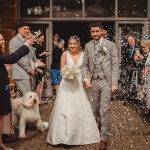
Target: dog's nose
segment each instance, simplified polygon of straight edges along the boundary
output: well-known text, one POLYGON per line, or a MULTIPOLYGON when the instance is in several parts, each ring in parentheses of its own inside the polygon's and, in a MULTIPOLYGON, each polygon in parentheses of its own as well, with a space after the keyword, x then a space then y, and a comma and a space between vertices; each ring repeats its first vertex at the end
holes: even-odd
POLYGON ((35 105, 37 101, 36 100, 35 98, 33 101, 35 105))

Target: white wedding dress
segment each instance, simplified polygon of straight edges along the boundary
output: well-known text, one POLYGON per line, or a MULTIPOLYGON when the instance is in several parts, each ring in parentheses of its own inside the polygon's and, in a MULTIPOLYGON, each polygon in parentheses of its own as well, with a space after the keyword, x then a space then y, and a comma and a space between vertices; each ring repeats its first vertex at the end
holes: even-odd
MULTIPOLYGON (((59 87, 58 93, 52 113, 49 122, 49 129, 47 137, 47 143, 49 143, 53 145, 61 144, 72 145, 82 145, 87 144, 98 143, 100 140, 100 135, 94 116, 92 112, 91 107, 84 89, 82 83, 82 77, 81 72, 78 80, 71 81, 67 81, 63 79, 62 80, 59 87)), ((78 61, 77 64, 74 64, 74 61, 68 51, 67 53, 67 63, 69 64, 78 65, 76 66, 80 68, 81 68, 82 64, 83 56, 83 52, 82 52, 78 61)))

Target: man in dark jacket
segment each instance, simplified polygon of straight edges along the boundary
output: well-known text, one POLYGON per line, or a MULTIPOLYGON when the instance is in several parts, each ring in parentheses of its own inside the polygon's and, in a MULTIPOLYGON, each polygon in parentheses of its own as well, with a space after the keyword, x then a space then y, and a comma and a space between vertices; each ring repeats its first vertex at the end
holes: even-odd
POLYGON ((134 60, 135 53, 138 51, 140 51, 140 47, 137 42, 135 38, 133 36, 129 35, 127 39, 127 45, 123 46, 122 46, 121 50, 122 54, 121 67, 121 75, 124 75, 124 77, 121 77, 121 80, 124 80, 124 82, 122 81, 120 81, 124 84, 122 85, 124 93, 123 94, 127 95, 123 97, 127 98, 125 99, 131 101, 132 100, 136 98, 136 87, 132 87, 134 86, 133 83, 133 75, 134 77, 133 72, 134 74, 137 68, 138 68, 137 64, 134 60))

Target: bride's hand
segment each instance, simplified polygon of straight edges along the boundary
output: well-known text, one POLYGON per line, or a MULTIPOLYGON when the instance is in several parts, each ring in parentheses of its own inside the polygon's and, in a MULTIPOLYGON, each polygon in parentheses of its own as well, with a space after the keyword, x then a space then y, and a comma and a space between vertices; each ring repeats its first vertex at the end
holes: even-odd
POLYGON ((91 88, 92 86, 89 80, 85 80, 84 83, 85 88, 91 88))

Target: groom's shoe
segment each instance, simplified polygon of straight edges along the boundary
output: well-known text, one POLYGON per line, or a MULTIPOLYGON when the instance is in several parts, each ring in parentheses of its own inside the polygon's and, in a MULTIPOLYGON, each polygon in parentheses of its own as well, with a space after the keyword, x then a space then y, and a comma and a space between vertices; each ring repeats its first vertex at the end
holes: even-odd
POLYGON ((100 149, 98 150, 107 150, 107 142, 102 140, 100 142, 100 149))

